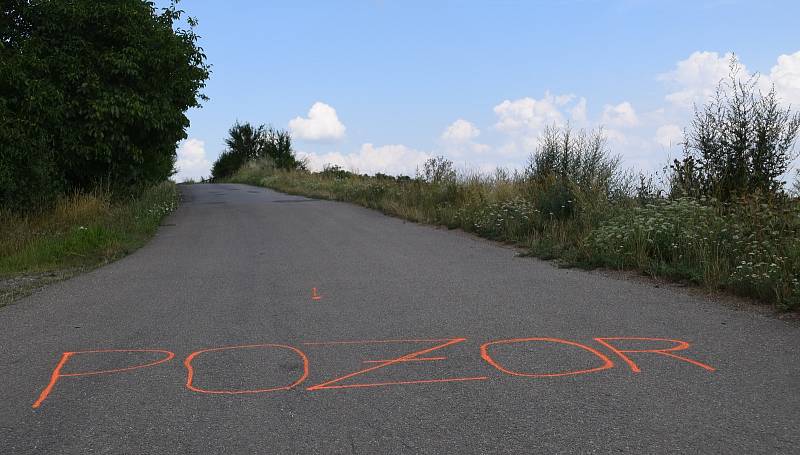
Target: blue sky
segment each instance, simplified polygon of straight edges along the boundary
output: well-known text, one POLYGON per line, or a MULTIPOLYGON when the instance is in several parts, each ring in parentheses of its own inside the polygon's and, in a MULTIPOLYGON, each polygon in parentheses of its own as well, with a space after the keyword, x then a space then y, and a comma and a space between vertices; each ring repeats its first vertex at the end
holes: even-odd
POLYGON ((544 124, 568 123, 580 128, 604 127, 609 137, 609 148, 632 167, 655 170, 680 151, 675 145, 681 129, 689 123, 692 102, 701 102, 727 70, 727 53, 734 51, 747 71, 761 73, 763 83, 774 83, 782 99, 800 107, 800 2, 710 1, 541 1, 249 1, 185 0, 179 5, 200 22, 197 29, 213 72, 205 92, 210 98, 203 108, 190 111, 189 139, 179 146, 178 179, 208 175, 209 165, 223 149, 225 133, 235 120, 270 124, 293 131, 296 150, 318 168, 327 161, 363 172, 411 173, 427 156, 446 155, 464 169, 489 170, 496 166, 519 167, 525 163, 544 124))

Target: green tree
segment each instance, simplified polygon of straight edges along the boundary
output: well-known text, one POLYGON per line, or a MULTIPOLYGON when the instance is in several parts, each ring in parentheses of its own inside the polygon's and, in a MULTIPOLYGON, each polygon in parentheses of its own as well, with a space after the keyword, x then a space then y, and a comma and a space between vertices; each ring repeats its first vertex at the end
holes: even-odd
POLYGON ((242 161, 241 157, 233 153, 229 150, 224 150, 219 156, 212 166, 211 172, 213 180, 223 179, 231 176, 244 165, 245 161, 242 161))
POLYGON ((222 152, 212 167, 212 178, 217 179, 226 178, 232 175, 248 161, 253 160, 262 156, 265 144, 264 139, 264 126, 255 127, 248 122, 242 123, 237 121, 228 131, 228 135, 225 140, 226 150, 222 152))
POLYGON ((259 159, 268 159, 273 162, 275 167, 281 169, 305 169, 305 163, 297 159, 292 149, 291 136, 287 131, 276 129, 271 126, 260 125, 256 127, 248 122, 243 123, 237 122, 228 130, 228 136, 225 140, 226 150, 222 152, 212 168, 212 175, 214 179, 226 178, 232 175, 248 162, 259 159))
POLYGON ((273 160, 277 168, 282 169, 306 169, 306 163, 297 159, 292 149, 291 138, 290 134, 284 130, 278 130, 271 127, 266 127, 264 135, 264 145, 262 157, 269 158, 273 160))
POLYGON ((228 151, 233 155, 240 157, 242 164, 247 161, 261 157, 264 153, 265 143, 264 139, 265 129, 263 125, 256 127, 247 122, 242 124, 237 121, 228 131, 228 137, 224 140, 228 151))
POLYGON ((209 67, 194 31, 195 19, 187 18, 188 29, 179 25, 183 12, 174 4, 157 12, 153 2, 141 0, 80 0, 58 1, 36 0, 9 0, 4 3, 0 20, 0 205, 22 208, 50 199, 60 191, 91 188, 100 184, 121 188, 130 188, 166 179, 173 172, 177 142, 185 137, 189 121, 184 112, 206 98, 200 93, 209 75, 209 67))
POLYGON ((778 179, 786 172, 794 157, 793 146, 800 127, 800 114, 792 114, 791 109, 780 105, 773 86, 766 94, 759 91, 757 75, 743 80, 739 75, 740 65, 732 58, 730 76, 719 83, 715 96, 700 108, 695 108, 694 119, 690 128, 685 134, 685 157, 672 163, 672 196, 710 196, 726 201, 741 195, 758 193, 775 194, 783 190, 785 184, 778 179))
POLYGON ((456 181, 457 175, 454 165, 452 161, 443 156, 438 156, 428 159, 423 163, 421 171, 418 168, 418 178, 426 182, 434 184, 447 183, 452 183, 456 181))

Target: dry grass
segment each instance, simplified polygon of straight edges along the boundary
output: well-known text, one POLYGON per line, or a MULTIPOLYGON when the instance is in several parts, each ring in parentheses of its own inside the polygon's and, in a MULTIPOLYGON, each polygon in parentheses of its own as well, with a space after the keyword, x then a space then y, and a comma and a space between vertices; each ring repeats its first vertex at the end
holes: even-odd
POLYGON ((0 278, 7 280, 20 275, 32 274, 95 266, 120 257, 140 246, 154 233, 162 218, 176 207, 178 196, 177 187, 171 181, 146 189, 139 197, 114 200, 105 192, 80 193, 62 197, 52 209, 39 213, 23 215, 6 211, 0 212, 0 278))

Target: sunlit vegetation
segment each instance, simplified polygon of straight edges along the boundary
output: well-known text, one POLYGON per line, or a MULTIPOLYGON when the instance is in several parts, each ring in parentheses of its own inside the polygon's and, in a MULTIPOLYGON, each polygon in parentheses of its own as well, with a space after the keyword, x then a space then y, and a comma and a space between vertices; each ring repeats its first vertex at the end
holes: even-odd
MULTIPOLYGON (((72 272, 94 267, 118 258, 141 246, 154 234, 164 216, 174 210, 178 202, 178 190, 176 184, 166 182, 148 188, 136 196, 125 197, 98 190, 86 193, 76 193, 60 197, 51 208, 38 212, 13 213, 7 210, 0 213, 0 283, 19 275, 32 277, 31 286, 48 280, 48 272, 58 272, 59 277, 67 276, 72 272)), ((16 286, 0 286, 0 305, 12 300, 15 294, 29 290, 16 286)))
POLYGON ((231 176, 230 181, 263 186, 294 194, 351 202, 409 220, 461 229, 481 236, 526 247, 532 255, 575 266, 632 269, 653 276, 689 282, 711 289, 720 289, 774 304, 777 309, 799 309, 800 305, 800 198, 781 178, 794 157, 793 147, 800 123, 800 117, 781 107, 773 92, 761 95, 753 81, 739 81, 734 70, 730 79, 721 83, 716 98, 697 109, 693 125, 686 131, 684 158, 675 161, 660 177, 664 184, 655 185, 653 176, 634 177, 607 148, 602 131, 586 132, 554 127, 545 130, 525 169, 512 172, 500 169, 491 175, 457 172, 452 163, 441 156, 427 161, 414 176, 360 175, 331 165, 319 172, 278 168, 268 159, 250 161, 231 176))
POLYGON ((155 231, 160 219, 178 203, 176 185, 165 181, 174 173, 177 142, 185 138, 189 121, 185 112, 207 98, 201 92, 211 71, 193 28, 197 24, 172 2, 161 8, 145 0, 96 1, 92 0, 54 1, 9 0, 0 7, 0 295, 20 293, 18 282, 40 283, 36 276, 67 276, 74 270, 95 266, 120 256, 142 244, 155 231))

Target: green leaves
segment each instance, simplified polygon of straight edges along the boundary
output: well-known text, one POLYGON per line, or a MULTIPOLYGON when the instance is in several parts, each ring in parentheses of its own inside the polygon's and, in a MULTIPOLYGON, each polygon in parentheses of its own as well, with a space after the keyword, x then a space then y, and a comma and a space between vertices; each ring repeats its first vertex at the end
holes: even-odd
POLYGON ((720 82, 715 96, 701 108, 696 108, 693 122, 685 138, 685 157, 672 163, 672 196, 709 196, 725 201, 732 200, 739 196, 758 193, 775 195, 784 191, 784 183, 780 179, 795 157, 792 148, 800 128, 800 114, 791 112, 790 108, 781 107, 773 86, 766 94, 759 90, 757 76, 744 80, 737 74, 742 69, 736 60, 732 58, 730 75, 727 80, 720 82))
POLYGON ((800 205, 795 201, 773 203, 756 195, 730 203, 684 198, 662 201, 625 211, 594 229, 588 239, 588 244, 597 262, 620 267, 633 267, 649 271, 684 275, 709 287, 726 287, 740 294, 756 297, 786 308, 800 304, 800 234, 800 205))
POLYGON ((214 179, 226 178, 231 176, 248 162, 259 160, 269 160, 279 169, 303 169, 306 164, 296 159, 291 147, 291 137, 287 131, 276 129, 270 126, 260 125, 256 128, 248 122, 242 123, 237 122, 229 129, 228 136, 225 140, 227 150, 222 153, 212 167, 212 175, 214 179))
POLYGON ((173 171, 176 143, 185 137, 189 121, 185 114, 187 109, 198 106, 205 97, 201 93, 210 71, 194 30, 177 26, 182 13, 173 5, 158 12, 152 2, 140 0, 75 0, 64 2, 6 1, 0 20, 0 204, 22 210, 67 190, 88 189, 97 185, 124 187, 138 186, 166 179, 173 171))

